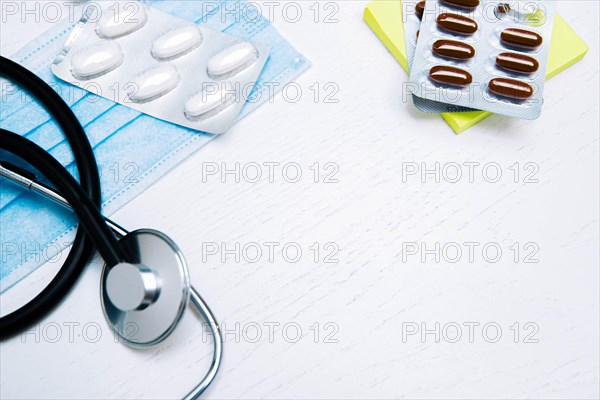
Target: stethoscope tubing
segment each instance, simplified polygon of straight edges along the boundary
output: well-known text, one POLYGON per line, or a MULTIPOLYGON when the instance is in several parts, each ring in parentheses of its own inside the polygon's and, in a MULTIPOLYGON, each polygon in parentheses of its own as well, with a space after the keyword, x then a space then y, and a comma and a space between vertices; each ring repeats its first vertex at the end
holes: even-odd
POLYGON ((202 298, 196 289, 191 285, 190 292, 190 299, 195 308, 201 315, 211 331, 213 339, 213 356, 211 366, 202 380, 193 390, 184 397, 184 400, 195 400, 205 391, 215 378, 219 369, 222 360, 223 344, 222 334, 218 322, 207 304, 202 298))
POLYGON ((36 144, 21 136, 0 128, 0 149, 13 154, 25 161, 38 170, 43 172, 44 176, 54 185, 57 190, 68 203, 78 217, 80 224, 86 231, 93 241, 102 257, 108 265, 113 266, 125 260, 125 255, 112 232, 106 223, 98 208, 83 191, 79 184, 67 170, 53 157, 47 152, 36 144))
MULTIPOLYGON (((101 202, 101 189, 99 173, 91 145, 87 139, 83 128, 72 111, 57 93, 52 90, 45 82, 36 75, 18 64, 0 55, 0 75, 6 78, 21 88, 26 90, 44 106, 61 128, 72 150, 79 175, 81 188, 93 203, 99 208, 101 202)), ((48 285, 31 300, 16 310, 0 318, 0 339, 8 338, 36 323, 51 312, 64 298, 70 291, 77 281, 83 270, 95 252, 95 245, 83 229, 79 227, 72 246, 62 266, 48 285)))

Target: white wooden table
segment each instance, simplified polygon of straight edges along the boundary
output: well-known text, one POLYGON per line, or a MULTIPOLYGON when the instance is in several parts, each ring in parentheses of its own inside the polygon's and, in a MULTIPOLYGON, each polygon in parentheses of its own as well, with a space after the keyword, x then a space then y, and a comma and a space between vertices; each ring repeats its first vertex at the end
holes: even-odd
MULTIPOLYGON (((227 333, 223 366, 205 398, 574 398, 599 398, 599 60, 599 4, 595 1, 561 1, 557 9, 592 48, 584 60, 547 83, 543 117, 533 122, 494 116, 458 137, 438 116, 421 114, 402 100, 401 87, 407 76, 362 20, 365 1, 319 2, 320 18, 315 23, 314 2, 299 2, 304 14, 295 24, 274 12, 275 27, 313 62, 313 68, 297 80, 303 94, 295 104, 280 95, 191 157, 112 217, 128 228, 153 227, 169 233, 187 255, 192 281, 211 305, 227 333), (233 168, 237 162, 248 173, 237 182, 232 175, 201 175, 215 166, 233 168), (253 184, 256 163, 262 166, 263 178, 253 184), (337 23, 323 23, 324 17, 334 10, 337 23), (271 183, 268 163, 278 163, 271 183), (439 183, 434 175, 420 173, 438 167, 439 183), (458 164, 463 176, 454 184, 458 164), (257 246, 264 253, 255 263, 257 246), (297 168, 303 177, 294 183, 297 168), (237 254, 226 253, 239 246, 237 254)), ((90 266, 71 296, 33 332, 0 345, 1 399, 90 398, 176 398, 185 394, 203 374, 211 356, 211 341, 200 333, 201 323, 188 312, 174 336, 154 350, 136 351, 116 343, 103 318, 98 297, 99 261, 90 266)), ((49 27, 48 23, 10 18, 2 24, 1 54, 8 56, 49 27)), ((46 266, 24 281, 9 297, 18 297, 49 277, 56 266, 46 266)))

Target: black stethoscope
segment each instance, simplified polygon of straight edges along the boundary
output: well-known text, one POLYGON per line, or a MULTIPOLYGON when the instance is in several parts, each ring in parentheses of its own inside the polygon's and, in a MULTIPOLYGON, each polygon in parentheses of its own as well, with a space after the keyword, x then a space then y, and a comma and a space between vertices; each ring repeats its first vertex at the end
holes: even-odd
POLYGON ((101 199, 99 171, 92 148, 81 125, 72 111, 57 93, 36 75, 9 59, 0 56, 0 75, 24 88, 40 102, 57 122, 70 144, 80 177, 80 183, 53 157, 38 145, 15 133, 0 128, 0 150, 13 154, 41 172, 54 188, 39 182, 34 175, 0 158, 0 176, 72 209, 79 220, 79 227, 66 261, 51 282, 33 299, 15 311, 0 318, 0 339, 12 336, 44 317, 63 299, 73 286, 97 248, 105 262, 101 277, 100 293, 104 314, 110 326, 126 344, 135 347, 147 347, 162 342, 171 334, 179 322, 190 300, 207 324, 213 336, 214 347, 212 364, 202 380, 185 398, 194 400, 208 387, 215 377, 222 359, 222 336, 217 322, 209 307, 190 283, 185 258, 174 242, 161 232, 145 229, 129 232, 103 216, 100 211, 101 199))

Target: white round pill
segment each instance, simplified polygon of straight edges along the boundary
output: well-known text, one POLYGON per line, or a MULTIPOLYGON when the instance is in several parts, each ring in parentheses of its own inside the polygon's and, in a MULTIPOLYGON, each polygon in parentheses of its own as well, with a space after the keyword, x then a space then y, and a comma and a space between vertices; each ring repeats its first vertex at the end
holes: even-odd
POLYGON ((130 89, 128 94, 130 99, 135 102, 143 102, 155 99, 169 92, 175 88, 179 82, 180 78, 179 74, 175 66, 171 65, 163 65, 144 72, 134 79, 135 84, 130 86, 130 89))
POLYGON ((229 82, 216 83, 216 82, 209 85, 207 84, 201 92, 191 97, 185 104, 184 108, 186 116, 191 119, 212 115, 216 112, 230 104, 234 98, 233 87, 229 82))
POLYGON ((178 28, 166 33, 154 41, 152 45, 152 55, 157 58, 164 59, 173 58, 186 53, 199 46, 202 41, 202 36, 198 26, 193 25, 178 28))
POLYGON ((211 58, 208 63, 208 74, 214 78, 230 76, 246 68, 254 62, 258 57, 258 51, 251 43, 245 42, 240 42, 232 45, 223 50, 211 58))
POLYGON ((134 10, 120 8, 116 11, 111 8, 105 10, 103 15, 97 23, 96 26, 96 32, 101 36, 107 38, 113 38, 129 34, 139 29, 144 26, 147 20, 146 12, 141 3, 127 3, 133 5, 137 5, 134 10))
POLYGON ((118 43, 111 41, 107 41, 91 46, 87 47, 74 54, 71 59, 71 64, 73 75, 80 79, 88 79, 102 75, 118 67, 123 61, 123 54, 118 43))

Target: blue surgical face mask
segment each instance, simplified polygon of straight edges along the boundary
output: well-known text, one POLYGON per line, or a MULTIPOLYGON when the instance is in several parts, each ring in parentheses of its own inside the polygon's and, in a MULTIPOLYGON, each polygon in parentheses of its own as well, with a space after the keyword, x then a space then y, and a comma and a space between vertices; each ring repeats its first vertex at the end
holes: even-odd
MULTIPOLYGON (((21 49, 12 59, 34 72, 53 87, 69 105, 83 126, 93 147, 101 173, 103 206, 103 214, 110 215, 148 187, 177 164, 211 140, 214 136, 174 125, 148 116, 58 80, 51 73, 50 66, 75 23, 67 18, 21 49)), ((0 294, 46 262, 58 262, 57 254, 70 244, 74 236, 75 219, 70 213, 32 193, 26 192, 7 182, 0 182, 0 294)), ((203 24, 207 27, 254 40, 270 47, 270 58, 239 118, 243 118, 309 67, 309 62, 282 37, 267 20, 258 14, 252 16, 252 8, 239 1, 186 1, 154 0, 147 3, 173 15, 203 24), (251 10, 241 17, 230 10, 251 10)), ((26 94, 1 79, 1 94, 0 127, 24 135, 48 151, 76 176, 72 153, 58 126, 40 106, 26 94)))

